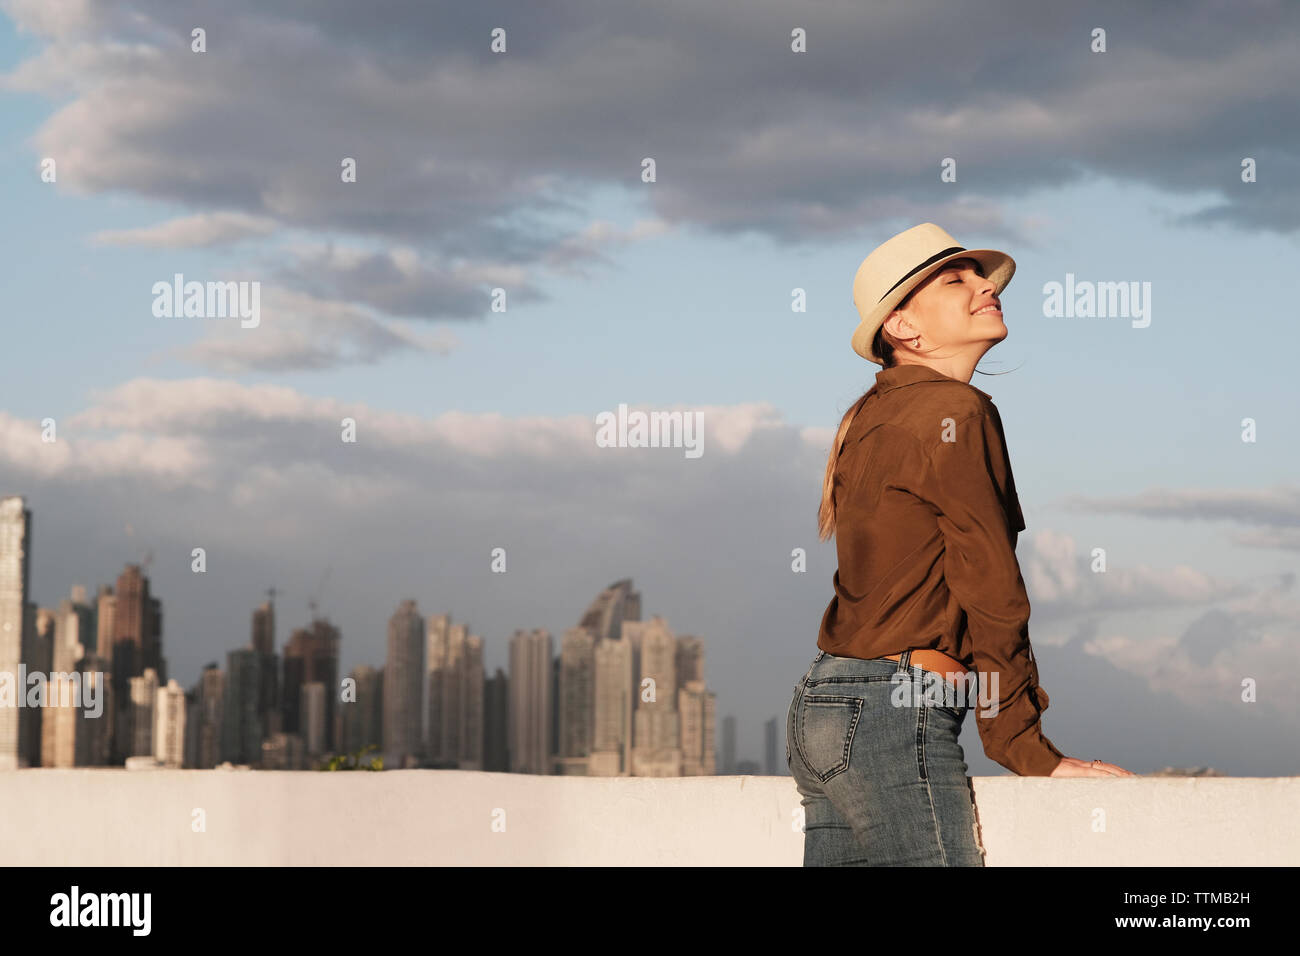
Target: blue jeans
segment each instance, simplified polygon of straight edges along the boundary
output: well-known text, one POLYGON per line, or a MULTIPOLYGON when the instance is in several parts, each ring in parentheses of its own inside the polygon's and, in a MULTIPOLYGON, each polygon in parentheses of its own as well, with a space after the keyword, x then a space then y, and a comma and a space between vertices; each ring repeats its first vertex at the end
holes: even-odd
POLYGON ((984 866, 984 850, 979 841, 967 765, 958 738, 966 711, 955 688, 932 673, 910 664, 911 651, 904 652, 899 661, 837 657, 820 650, 795 690, 787 718, 787 760, 804 806, 804 866, 984 866), (935 685, 941 688, 943 704, 935 702, 935 685), (896 707, 899 696, 909 703, 896 707))

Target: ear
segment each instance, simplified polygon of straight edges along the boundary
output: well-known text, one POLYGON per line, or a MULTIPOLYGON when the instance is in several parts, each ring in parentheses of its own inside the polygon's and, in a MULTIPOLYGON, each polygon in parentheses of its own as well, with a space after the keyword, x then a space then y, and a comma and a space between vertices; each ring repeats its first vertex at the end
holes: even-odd
POLYGON ((883 328, 894 338, 900 340, 908 338, 908 336, 901 333, 899 327, 901 323, 906 321, 903 310, 895 309, 889 313, 882 325, 883 328))

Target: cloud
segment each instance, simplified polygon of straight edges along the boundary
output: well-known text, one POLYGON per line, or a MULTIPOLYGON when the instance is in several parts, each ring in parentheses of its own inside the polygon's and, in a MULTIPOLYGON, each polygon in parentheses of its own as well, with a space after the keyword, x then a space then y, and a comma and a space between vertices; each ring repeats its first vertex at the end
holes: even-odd
POLYGON ((59 157, 69 186, 95 192, 111 190, 275 219, 286 224, 431 245, 446 253, 537 261, 565 239, 561 232, 535 228, 538 214, 571 211, 595 185, 616 186, 642 196, 660 220, 734 233, 761 231, 780 241, 846 235, 880 219, 958 218, 997 237, 1021 228, 998 214, 999 201, 1093 174, 1190 195, 1219 192, 1198 220, 1295 231, 1300 199, 1288 186, 1300 171, 1300 130, 1275 118, 1300 76, 1292 42, 1296 10, 1265 3, 1250 17, 1208 0, 1183 6, 1178 17, 1117 3, 1082 10, 1018 0, 957 10, 935 0, 869 16, 853 5, 825 5, 800 11, 809 51, 792 53, 788 6, 773 2, 719 0, 705 9, 681 1, 614 13, 594 0, 508 12, 447 2, 377 2, 360 11, 350 0, 323 0, 309 9, 230 0, 218 12, 196 0, 124 0, 102 4, 7 0, 6 10, 47 46, 5 78, 9 88, 76 94, 35 136, 40 153, 59 157), (1252 154, 1268 174, 1242 190, 1237 163, 1252 154), (958 162, 958 186, 939 185, 939 163, 949 156, 958 162), (1107 23, 1109 50, 1091 53, 1091 32, 1100 19, 1107 23), (208 24, 208 52, 190 53, 190 30, 208 24), (344 185, 338 174, 343 157, 357 159, 358 182, 344 185), (489 51, 490 30, 507 28, 507 53, 489 51), (657 182, 641 183, 641 161, 656 159, 657 182), (1016 22, 1015 32, 989 28, 993 23, 1016 22))
MULTIPOLYGON (((1203 201, 1187 222, 1294 232, 1300 223, 1300 128, 1275 121, 1300 79, 1292 41, 1297 10, 1267 3, 1246 18, 1209 0, 1184 5, 1177 18, 1119 3, 1083 10, 1016 0, 958 10, 934 0, 868 15, 854 5, 817 5, 799 13, 808 52, 792 53, 788 6, 768 0, 660 3, 653 13, 576 0, 543 9, 379 0, 360 10, 352 0, 321 0, 308 8, 232 0, 215 7, 195 0, 1 0, 12 19, 44 44, 0 80, 0 88, 47 94, 59 105, 30 140, 32 154, 58 161, 60 191, 134 196, 196 211, 156 226, 97 232, 98 243, 200 247, 284 232, 331 236, 325 245, 266 251, 260 270, 291 291, 392 319, 463 320, 489 317, 487 289, 504 287, 513 302, 541 301, 547 272, 586 277, 623 245, 684 227, 791 242, 838 239, 931 219, 982 241, 1033 243, 1049 225, 1003 212, 1007 200, 1093 176, 1146 185, 1203 201), (599 190, 610 190, 647 210, 634 226, 583 222, 599 190), (1246 154, 1260 162, 1260 181, 1244 188, 1236 174, 1246 154), (1103 54, 1088 49, 1102 11, 1111 47, 1103 54), (489 50, 492 29, 506 28, 507 52, 489 50), (940 163, 956 160, 957 183, 940 183, 940 163), (208 30, 206 52, 190 50, 195 26, 208 30), (655 182, 641 181, 645 158, 655 161, 655 182), (356 163, 355 183, 340 176, 346 161, 356 163)), ((204 343, 189 354, 211 369, 326 368, 403 351, 398 332, 355 320, 347 333, 307 316, 272 341, 204 343)))
POLYGON ((104 245, 143 245, 169 247, 200 247, 228 243, 247 238, 265 236, 275 231, 276 225, 273 219, 232 212, 213 212, 178 218, 151 226, 124 230, 104 230, 91 237, 94 243, 104 245))
POLYGON ((507 303, 540 301, 542 297, 523 267, 507 262, 431 262, 413 247, 403 246, 376 251, 342 244, 299 243, 293 246, 279 265, 269 264, 277 282, 321 299, 357 304, 388 315, 440 319, 477 319, 488 313, 494 287, 506 289, 507 303))
POLYGON ((1300 488, 1279 485, 1270 489, 1155 489, 1131 496, 1097 497, 1075 495, 1065 499, 1064 504, 1072 509, 1094 513, 1122 514, 1151 519, 1169 519, 1181 521, 1229 521, 1258 527, 1248 531, 1232 533, 1233 543, 1249 547, 1300 550, 1300 488))
POLYGON ((1202 610, 1177 634, 1138 637, 1116 633, 1090 635, 1080 643, 1085 652, 1102 657, 1118 668, 1141 677, 1154 692, 1172 695, 1191 707, 1210 701, 1228 705, 1240 702, 1243 678, 1253 679, 1270 708, 1284 712, 1293 726, 1300 717, 1300 700, 1277 684, 1275 675, 1286 673, 1300 635, 1300 604, 1294 596, 1294 576, 1286 576, 1244 592, 1219 606, 1202 610))
POLYGON ((251 372, 315 370, 354 364, 373 364, 395 354, 412 353, 446 356, 460 344, 450 331, 422 332, 408 323, 383 318, 369 309, 272 286, 263 289, 260 323, 247 329, 234 322, 212 324, 207 334, 195 343, 170 350, 167 354, 216 371, 232 374, 251 372))
POLYGON ((1109 567, 1103 572, 1092 572, 1092 556, 1080 552, 1073 537, 1048 528, 1032 535, 1032 553, 1021 557, 1022 574, 1033 600, 1033 621, 1039 625, 1079 615, 1103 615, 1129 611, 1165 608, 1204 606, 1252 593, 1253 589, 1238 581, 1224 580, 1183 564, 1169 568, 1135 567, 1109 567))

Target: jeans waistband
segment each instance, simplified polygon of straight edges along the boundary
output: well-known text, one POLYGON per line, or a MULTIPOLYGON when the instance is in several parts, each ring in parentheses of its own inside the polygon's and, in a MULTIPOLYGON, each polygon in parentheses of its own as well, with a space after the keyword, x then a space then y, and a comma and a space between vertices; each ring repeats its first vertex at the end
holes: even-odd
MULTIPOLYGON (((880 658, 872 659, 886 662, 892 664, 897 664, 896 671, 903 673, 907 673, 911 665, 912 648, 902 652, 898 661, 888 661, 884 658, 880 658)), ((828 656, 833 656, 823 649, 819 649, 810 666, 805 676, 805 680, 811 676, 812 671, 818 663, 828 656)))

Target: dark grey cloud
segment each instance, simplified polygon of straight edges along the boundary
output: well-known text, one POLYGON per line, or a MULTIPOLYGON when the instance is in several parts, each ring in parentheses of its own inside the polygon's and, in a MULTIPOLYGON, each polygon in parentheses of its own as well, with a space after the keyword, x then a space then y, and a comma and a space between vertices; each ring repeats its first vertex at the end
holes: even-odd
POLYGON ((991 234, 1016 230, 997 215, 997 200, 1094 174, 1220 198, 1197 218, 1292 232, 1300 222, 1298 127, 1280 120, 1292 106, 1300 68, 1294 50, 1300 11, 1286 3, 1186 3, 1174 9, 1101 2, 1082 8, 1020 0, 975 6, 923 1, 879 9, 846 2, 809 5, 733 0, 700 5, 683 0, 613 8, 593 0, 510 5, 415 2, 272 4, 234 0, 217 8, 192 0, 112 0, 92 5, 63 3, 64 18, 51 17, 42 0, 6 0, 12 16, 55 37, 54 54, 18 70, 14 83, 30 88, 75 87, 77 96, 36 137, 42 152, 69 157, 70 181, 91 191, 122 189, 157 198, 274 217, 292 225, 443 245, 458 253, 533 259, 561 235, 509 223, 506 216, 570 210, 594 184, 622 184, 640 191, 661 218, 727 231, 761 230, 781 240, 833 236, 886 218, 936 215, 958 197, 987 203, 984 225, 991 234), (1260 161, 1260 182, 1245 187, 1237 173, 1243 155, 1260 161), (937 164, 950 155, 960 163, 958 185, 940 184, 937 164), (208 53, 189 53, 189 31, 197 24, 208 29, 208 53), (359 183, 339 183, 339 159, 358 158, 359 183), (641 185, 639 163, 645 155, 657 159, 659 182, 641 185), (507 29, 508 53, 489 52, 490 30, 507 29), (807 30, 809 53, 790 52, 790 30, 807 30), (1090 53, 1090 32, 1106 28, 1108 52, 1090 53))

